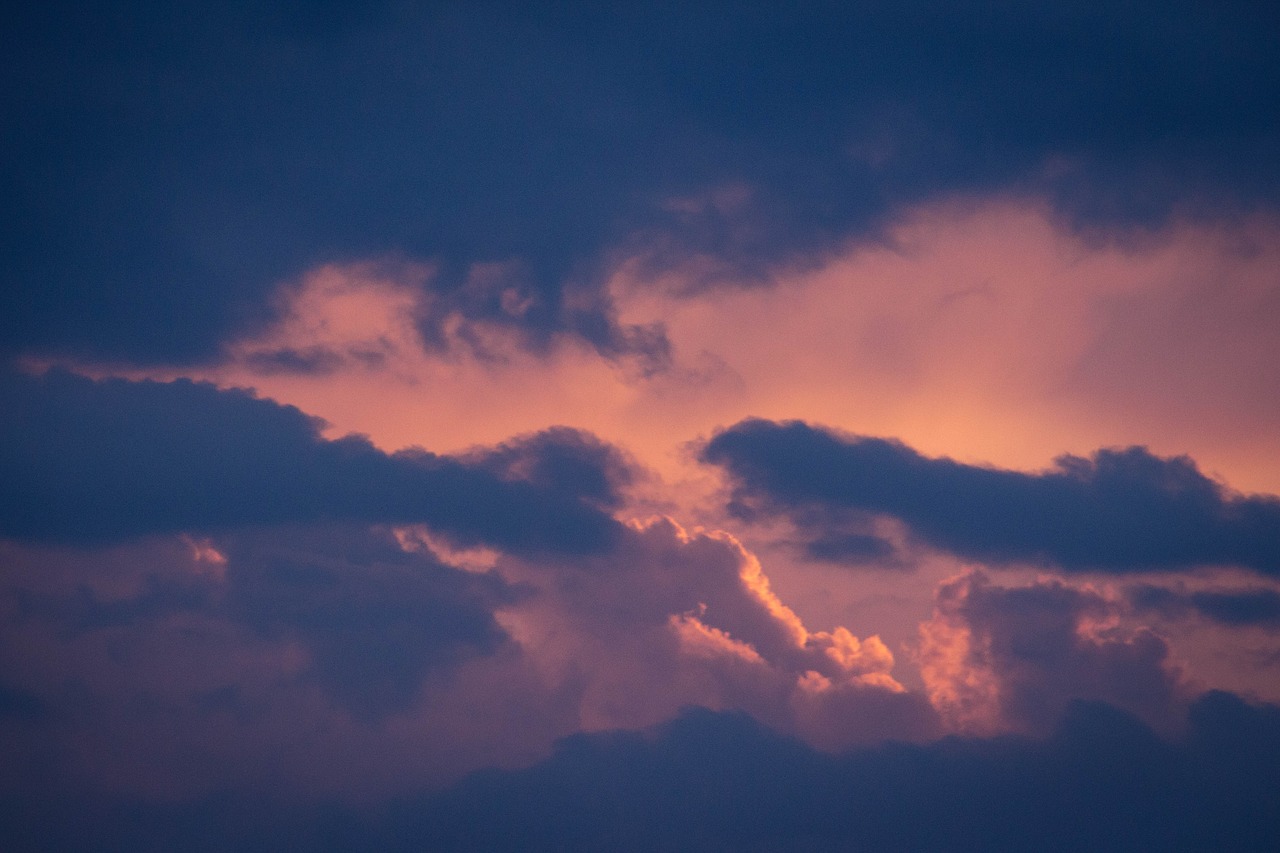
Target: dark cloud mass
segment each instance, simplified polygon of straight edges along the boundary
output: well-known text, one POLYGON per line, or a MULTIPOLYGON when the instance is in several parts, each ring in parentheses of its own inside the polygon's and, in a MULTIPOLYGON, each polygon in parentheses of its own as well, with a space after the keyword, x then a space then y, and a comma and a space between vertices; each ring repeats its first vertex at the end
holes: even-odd
POLYGON ((971 192, 1026 192, 1048 197, 1063 216, 1088 229, 1160 224, 1174 211, 1215 217, 1280 202, 1278 12, 1265 3, 648 3, 629 6, 549 3, 49 3, 30 6, 8 17, 0 66, 0 192, 3 196, 0 343, 7 352, 33 349, 148 362, 209 358, 234 329, 263 318, 268 287, 322 260, 394 256, 439 260, 441 304, 522 326, 536 340, 567 330, 608 351, 661 344, 616 325, 606 299, 588 297, 611 250, 649 254, 659 266, 697 252, 750 280, 759 280, 773 263, 872 233, 906 204, 971 192), (498 292, 479 297, 462 286, 473 262, 510 263, 512 283, 537 296, 519 319, 505 313, 498 292), (714 201, 725 187, 742 188, 732 205, 714 201))
POLYGON ((693 713, 665 727, 652 739, 634 735, 577 739, 564 745, 552 760, 521 774, 483 774, 433 801, 416 818, 418 830, 448 849, 466 849, 478 842, 487 849, 912 850, 1000 850, 1267 849, 1279 804, 1274 790, 1280 717, 1274 707, 1251 708, 1226 693, 1205 696, 1191 711, 1191 729, 1184 743, 1164 743, 1138 722, 1107 706, 1080 703, 1049 740, 947 740, 925 747, 891 746, 835 757, 818 754, 763 730, 744 718, 693 713), (582 809, 575 800, 584 791, 593 791, 592 807, 582 809), (497 811, 505 820, 482 823, 479 816, 497 811))
POLYGON ((1280 628, 1280 591, 1269 588, 1225 589, 1205 589, 1189 591, 1146 584, 1132 586, 1128 591, 1129 598, 1135 607, 1157 613, 1168 618, 1178 619, 1193 614, 1225 626, 1280 628))
POLYGON ((558 551, 576 553, 605 548, 620 529, 605 509, 616 499, 612 477, 623 476, 623 464, 614 451, 590 437, 567 428, 459 460, 413 449, 386 455, 360 436, 324 440, 319 422, 292 407, 182 379, 171 383, 94 380, 56 371, 39 378, 10 372, 0 377, 0 534, 31 540, 90 543, 164 532, 220 530, 238 526, 320 521, 423 522, 465 544, 487 543, 517 552, 558 551), (573 472, 558 479, 550 470, 573 472))
POLYGON ((736 509, 738 513, 775 512, 790 514, 822 544, 832 534, 823 527, 844 512, 887 515, 900 519, 924 542, 966 558, 993 563, 1028 562, 1076 570, 1122 573, 1218 564, 1238 565, 1266 574, 1280 574, 1280 500, 1272 496, 1241 496, 1202 474, 1188 457, 1160 458, 1139 447, 1099 450, 1090 458, 1061 456, 1051 470, 1032 474, 961 464, 946 458, 930 459, 895 441, 844 436, 799 422, 781 423, 749 419, 714 436, 701 452, 704 461, 722 466, 734 477, 736 509))
POLYGON ((1163 741, 1135 719, 1104 705, 1080 703, 1048 739, 948 739, 926 746, 891 744, 837 756, 818 753, 738 715, 691 711, 650 733, 612 733, 577 736, 562 743, 552 758, 526 770, 483 772, 436 796, 404 799, 376 817, 342 807, 303 807, 221 798, 166 805, 88 804, 46 833, 32 826, 38 812, 12 810, 5 816, 19 838, 40 839, 48 850, 165 849, 199 840, 209 849, 277 850, 282 838, 297 850, 635 850, 854 851, 1174 850, 1271 851, 1280 814, 1280 712, 1273 706, 1249 706, 1230 694, 1212 692, 1191 707, 1185 736, 1163 741))

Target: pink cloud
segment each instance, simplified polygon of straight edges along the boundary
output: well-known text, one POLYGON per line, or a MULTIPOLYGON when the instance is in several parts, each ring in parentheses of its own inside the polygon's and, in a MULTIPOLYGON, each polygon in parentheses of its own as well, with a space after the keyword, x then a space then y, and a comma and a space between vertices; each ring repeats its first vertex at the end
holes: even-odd
POLYGON ((939 587, 934 617, 920 626, 921 640, 917 654, 929 698, 952 729, 984 735, 1009 730, 1042 734, 1054 728, 1072 700, 1104 701, 1131 712, 1158 728, 1168 730, 1180 720, 1193 692, 1179 667, 1172 661, 1168 642, 1146 627, 1123 624, 1120 617, 1127 612, 1122 602, 1090 589, 1069 586, 1057 581, 1039 581, 1023 586, 997 586, 977 571, 958 577, 939 587))

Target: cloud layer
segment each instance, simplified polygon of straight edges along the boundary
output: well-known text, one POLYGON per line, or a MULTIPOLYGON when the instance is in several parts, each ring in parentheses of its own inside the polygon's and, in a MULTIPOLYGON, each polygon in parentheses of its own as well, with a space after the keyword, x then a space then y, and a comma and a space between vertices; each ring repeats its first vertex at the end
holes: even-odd
POLYGON ((215 849, 268 850, 284 836, 296 850, 468 850, 725 850, 1025 850, 1029 839, 1062 850, 1205 849, 1260 852, 1271 848, 1280 776, 1280 714, 1275 707, 1252 707, 1227 694, 1208 694, 1191 707, 1185 736, 1164 741, 1134 719, 1105 706, 1080 703, 1047 741, 954 739, 919 747, 891 744, 838 757, 815 752, 739 716, 692 711, 650 733, 580 735, 561 744, 552 758, 524 771, 482 773, 438 795, 405 799, 378 815, 331 807, 321 810, 216 798, 178 805, 96 804, 97 821, 71 816, 47 836, 31 812, 6 814, 14 838, 40 839, 66 850, 97 849, 104 845, 147 850, 198 837, 215 849))
POLYGON ((0 338, 7 352, 31 348, 155 362, 208 358, 233 329, 268 312, 265 297, 275 283, 324 260, 393 255, 440 260, 446 272, 432 289, 454 307, 524 328, 535 342, 563 330, 611 352, 635 345, 598 291, 600 267, 616 249, 642 249, 656 267, 692 255, 708 257, 744 278, 760 280, 772 264, 874 233, 905 205, 968 193, 1032 193, 1048 197, 1065 218, 1097 230, 1163 222, 1176 210, 1211 217, 1277 204, 1280 181, 1275 162, 1280 71, 1270 40, 1275 12, 1259 4, 1007 4, 978 11, 970 3, 842 6, 650 4, 605 12, 462 3, 327 5, 312 14, 289 2, 200 8, 168 2, 101 7, 53 3, 15 17, 1 72, 11 93, 3 103, 6 212, 0 338), (509 264, 505 286, 479 293, 467 286, 476 263, 509 264), (528 308, 513 317, 501 296, 508 286, 525 292, 528 308))

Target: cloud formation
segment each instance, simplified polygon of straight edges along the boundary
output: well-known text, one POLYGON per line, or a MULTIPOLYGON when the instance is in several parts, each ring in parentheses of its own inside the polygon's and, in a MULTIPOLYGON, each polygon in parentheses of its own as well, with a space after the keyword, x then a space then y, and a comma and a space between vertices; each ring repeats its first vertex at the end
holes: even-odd
POLYGON ((169 383, 90 379, 56 371, 39 378, 8 371, 0 376, 0 478, 0 534, 32 540, 91 543, 158 533, 221 530, 239 526, 322 521, 426 523, 465 544, 487 543, 516 551, 556 550, 578 552, 606 547, 620 529, 608 513, 627 467, 617 452, 584 434, 566 429, 514 442, 487 456, 443 457, 415 448, 387 455, 358 435, 328 441, 320 435, 320 423, 292 407, 184 379, 169 383))
POLYGON ((1271 849, 1280 775, 1280 709, 1246 704, 1228 693, 1203 695, 1190 709, 1185 736, 1163 740, 1135 719, 1106 705, 1080 703, 1048 739, 951 739, 923 746, 888 744, 837 756, 816 752, 740 715, 692 711, 650 732, 581 734, 560 744, 552 758, 524 770, 478 774, 443 792, 398 800, 394 807, 373 813, 349 808, 268 803, 226 797, 167 804, 95 802, 96 821, 70 814, 47 835, 39 811, 22 811, 22 800, 3 816, 13 838, 40 838, 66 850, 160 847, 199 838, 215 849, 270 850, 285 836, 295 849, 464 850, 883 850, 1018 851, 1034 839, 1069 850, 1206 849, 1259 852, 1271 849))
POLYGON ((716 434, 701 451, 703 461, 724 467, 735 483, 734 501, 737 514, 786 513, 811 532, 819 548, 840 532, 842 516, 888 515, 901 520, 922 542, 962 557, 995 564, 1030 563, 1077 571, 1127 573, 1208 565, 1236 565, 1269 575, 1280 574, 1280 499, 1266 495, 1241 496, 1201 473, 1190 458, 1158 458, 1140 447, 1098 450, 1091 458, 1060 456, 1052 470, 1029 474, 924 457, 900 443, 882 439, 851 437, 803 423, 747 420, 716 434))
POLYGON ((1266 827, 1276 807, 1276 758, 1280 756, 1280 717, 1275 706, 1251 707, 1229 694, 1209 694, 1192 706, 1186 739, 1163 741, 1134 719, 1105 705, 1078 703, 1048 740, 949 740, 921 747, 890 745, 837 757, 816 754, 738 717, 691 713, 651 734, 584 737, 565 743, 552 759, 525 772, 479 776, 427 802, 408 819, 412 826, 446 850, 479 843, 489 849, 648 849, 676 846, 697 849, 825 850, 1024 850, 1031 839, 1049 839, 1067 849, 1124 850, 1138 848, 1263 850, 1271 843, 1266 827), (580 808, 576 796, 593 790, 593 809, 580 808), (504 820, 483 820, 496 811, 504 820))
POLYGON ((1245 627, 1280 628, 1280 592, 1273 588, 1261 587, 1237 589, 1213 588, 1190 590, 1147 584, 1139 584, 1128 588, 1127 595, 1134 608, 1150 611, 1169 619, 1181 619, 1193 614, 1226 627, 1245 627))
POLYGON ((428 526, 322 522, 246 526, 205 535, 153 535, 110 546, 0 542, 0 648, 0 792, 14 796, 25 787, 46 806, 79 790, 103 797, 197 799, 217 790, 270 793, 296 803, 326 797, 353 804, 440 786, 480 767, 526 764, 546 755, 555 739, 577 731, 650 727, 691 706, 743 712, 822 748, 835 749, 885 739, 924 740, 939 733, 938 717, 924 695, 908 691, 893 677, 894 655, 877 636, 858 638, 847 627, 813 631, 775 595, 758 561, 727 533, 686 532, 667 518, 622 526, 608 549, 585 552, 464 547, 428 526))
POLYGON ((432 292, 460 310, 527 330, 532 343, 565 331, 608 351, 637 345, 598 288, 612 251, 639 249, 658 267, 693 254, 758 282, 774 264, 875 233, 904 206, 960 194, 1023 193, 1046 196, 1065 219, 1101 231, 1163 222, 1176 211, 1211 217, 1276 206, 1279 69, 1270 40, 1275 12, 1258 3, 1000 5, 913 3, 875 6, 657 3, 599 10, 464 4, 326 4, 315 13, 288 2, 208 8, 169 2, 110 8, 51 2, 15 17, 1 73, 11 96, 3 102, 5 212, 0 341, 6 353, 31 349, 155 363, 207 359, 236 328, 267 314, 270 287, 321 261, 396 255, 442 263, 432 292), (478 296, 468 285, 473 264, 506 264, 505 285, 478 296), (510 286, 525 292, 520 313, 501 297, 510 286))
POLYGON ((877 636, 858 638, 845 626, 813 631, 776 595, 758 559, 727 533, 685 530, 667 518, 634 524, 618 549, 571 563, 559 560, 497 562, 498 570, 514 584, 537 591, 530 599, 508 610, 501 623, 520 640, 537 665, 578 683, 577 713, 585 729, 648 726, 669 718, 686 705, 746 711, 784 730, 831 748, 889 737, 920 739, 937 731, 935 713, 922 696, 908 693, 892 675, 896 657, 877 636))
POLYGON ((1009 730, 1044 733, 1056 726, 1073 701, 1083 700, 1109 703, 1167 731, 1180 716, 1190 694, 1163 638, 1148 629, 1121 625, 1122 606, 1092 591, 1070 587, 1054 580, 1015 587, 994 586, 983 574, 968 574, 941 586, 933 618, 920 626, 919 662, 928 694, 950 725, 957 730, 989 733, 1009 730))

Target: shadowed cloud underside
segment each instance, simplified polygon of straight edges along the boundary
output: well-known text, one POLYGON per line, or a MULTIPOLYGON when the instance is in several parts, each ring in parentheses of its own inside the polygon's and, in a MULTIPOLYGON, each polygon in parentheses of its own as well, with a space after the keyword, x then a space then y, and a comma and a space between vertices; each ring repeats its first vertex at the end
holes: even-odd
POLYGON ((796 514, 802 527, 809 525, 819 544, 826 542, 825 517, 803 513, 808 509, 889 515, 901 520, 925 543, 969 559, 997 563, 1033 563, 1077 571, 1136 572, 1210 565, 1238 565, 1266 575, 1280 574, 1280 499, 1266 495, 1241 496, 1202 474, 1189 458, 1158 458, 1140 447, 1098 450, 1091 458, 1060 457, 1052 470, 1030 474, 924 457, 899 442, 881 439, 852 437, 799 422, 782 423, 746 420, 715 435, 702 450, 702 460, 725 467, 735 482, 735 511, 741 515, 776 512, 796 514))

